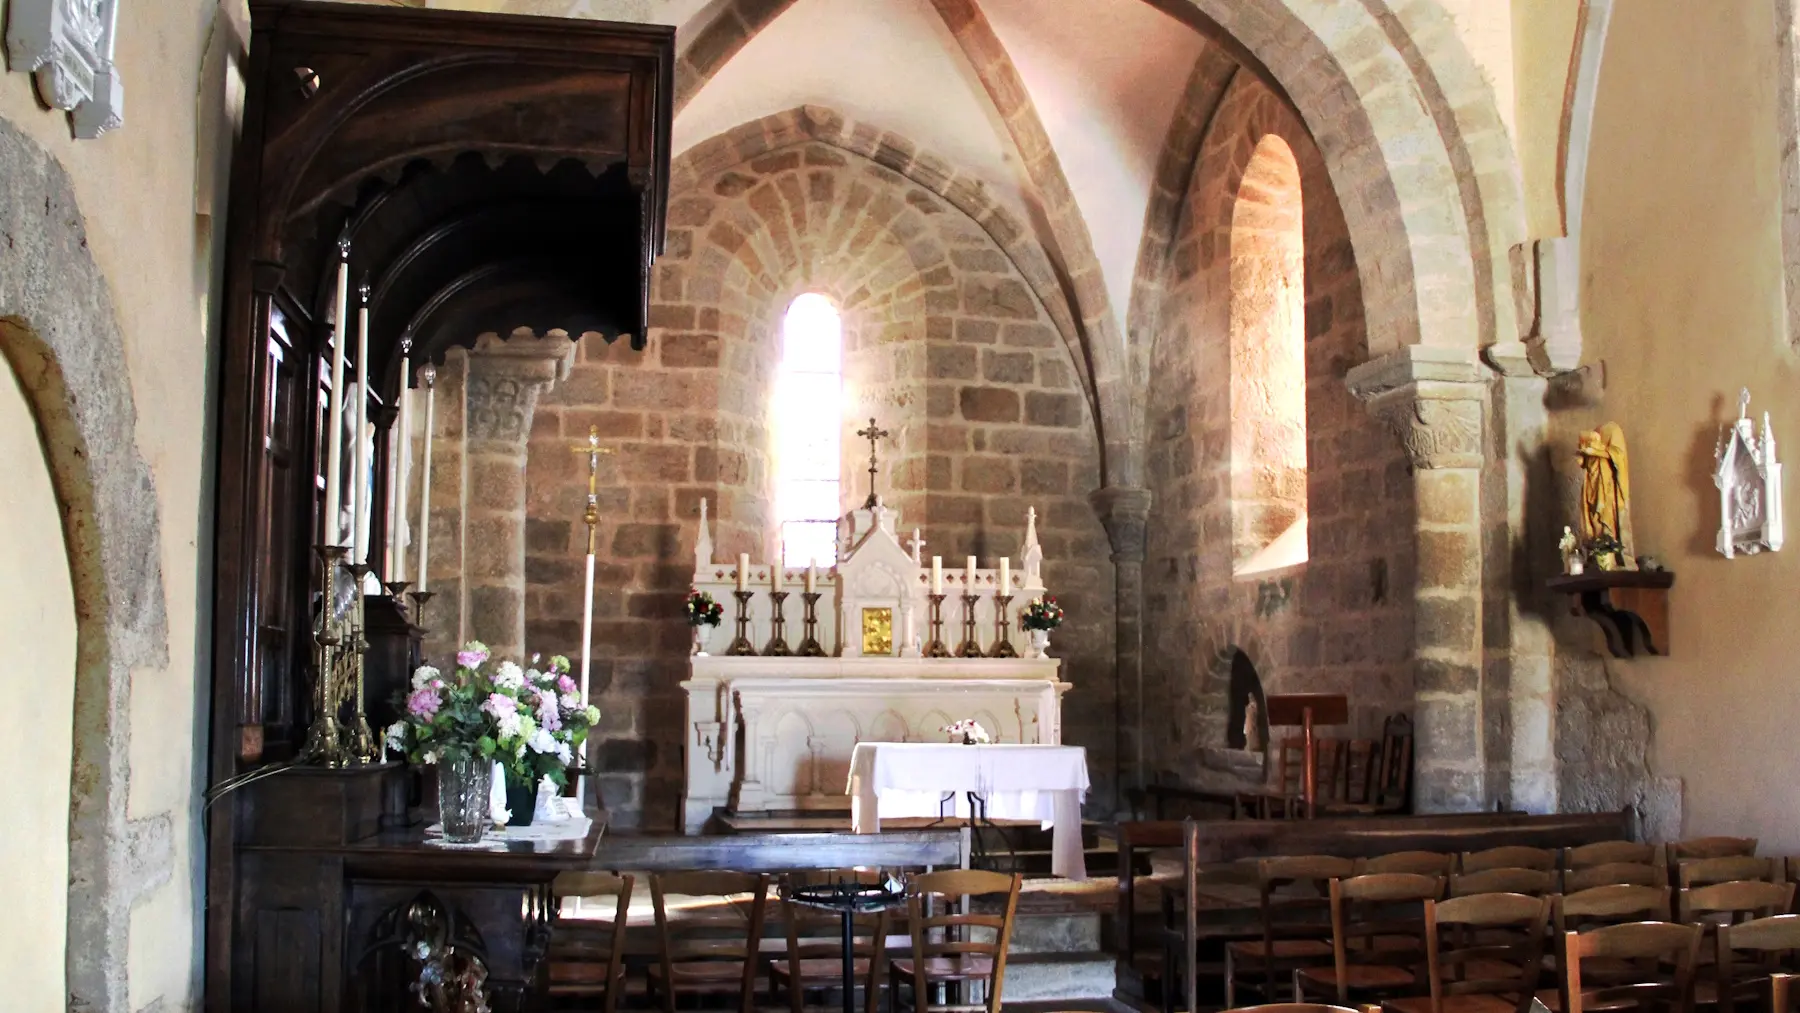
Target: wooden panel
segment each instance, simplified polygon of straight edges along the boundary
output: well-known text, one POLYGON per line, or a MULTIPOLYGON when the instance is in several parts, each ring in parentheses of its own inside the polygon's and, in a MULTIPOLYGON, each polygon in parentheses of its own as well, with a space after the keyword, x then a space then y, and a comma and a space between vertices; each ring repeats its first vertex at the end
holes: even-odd
POLYGON ((257 912, 255 934, 255 1000, 257 1013, 320 1013, 321 934, 317 910, 266 909, 257 912))

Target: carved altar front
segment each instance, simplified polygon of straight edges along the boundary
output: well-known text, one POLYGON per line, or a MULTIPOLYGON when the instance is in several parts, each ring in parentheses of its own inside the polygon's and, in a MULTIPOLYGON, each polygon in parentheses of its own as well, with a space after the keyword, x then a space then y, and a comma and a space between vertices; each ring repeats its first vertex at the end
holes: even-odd
POLYGON ((1061 696, 1072 687, 1061 680, 1058 659, 996 656, 1028 652, 1017 619, 1027 601, 1045 593, 1034 521, 1026 530, 1019 568, 980 568, 954 567, 942 573, 942 640, 952 655, 966 642, 965 615, 972 615, 979 656, 931 657, 933 576, 913 537, 910 551, 899 541, 897 514, 879 503, 848 514, 840 526, 839 564, 817 573, 815 606, 820 657, 769 653, 779 602, 788 646, 801 644, 805 568, 782 569, 779 593, 772 565, 747 565, 744 638, 761 654, 737 656, 725 654, 735 635, 739 563, 717 563, 705 521, 697 547, 694 585, 726 605, 725 623, 709 642, 710 653, 691 658, 690 677, 682 685, 687 704, 683 821, 686 832, 698 832, 716 812, 848 811, 845 782, 856 743, 944 741, 943 725, 973 717, 1000 743, 1061 744, 1061 696))

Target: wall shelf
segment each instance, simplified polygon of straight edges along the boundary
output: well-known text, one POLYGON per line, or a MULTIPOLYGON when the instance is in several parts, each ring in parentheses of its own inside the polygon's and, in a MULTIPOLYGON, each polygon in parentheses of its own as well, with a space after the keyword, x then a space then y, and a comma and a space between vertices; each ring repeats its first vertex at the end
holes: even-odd
POLYGON ((1545 582, 1550 591, 1570 596, 1573 615, 1589 617, 1603 630, 1610 653, 1617 658, 1630 658, 1643 654, 1666 655, 1669 649, 1667 591, 1674 584, 1675 574, 1665 571, 1615 570, 1554 577, 1545 582))

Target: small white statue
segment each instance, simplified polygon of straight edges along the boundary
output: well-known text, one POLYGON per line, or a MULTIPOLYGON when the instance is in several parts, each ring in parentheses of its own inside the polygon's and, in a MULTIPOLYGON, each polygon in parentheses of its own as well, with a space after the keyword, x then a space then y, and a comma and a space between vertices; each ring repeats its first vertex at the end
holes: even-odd
POLYGON ((1585 564, 1581 554, 1578 539, 1570 526, 1565 526, 1563 535, 1558 544, 1562 559, 1565 575, 1579 575, 1583 573, 1585 564))
POLYGON ((1783 466, 1779 463, 1768 412, 1764 415, 1760 438, 1754 421, 1748 414, 1750 395, 1746 387, 1740 394, 1740 418, 1723 432, 1715 454, 1714 482, 1719 491, 1721 516, 1716 548, 1728 559, 1738 555, 1780 550, 1784 541, 1784 519, 1782 497, 1783 466))
POLYGON ((1259 709, 1256 699, 1251 699, 1246 702, 1243 730, 1245 749, 1249 751, 1261 751, 1264 747, 1260 732, 1259 709))

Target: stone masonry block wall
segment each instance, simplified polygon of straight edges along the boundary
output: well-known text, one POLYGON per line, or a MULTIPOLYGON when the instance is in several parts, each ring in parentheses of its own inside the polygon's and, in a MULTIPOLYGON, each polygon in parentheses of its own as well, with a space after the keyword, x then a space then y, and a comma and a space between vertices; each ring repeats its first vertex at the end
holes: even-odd
POLYGON ((1225 98, 1206 136, 1174 243, 1159 338, 1154 351, 1148 420, 1148 476, 1154 494, 1145 567, 1147 737, 1152 772, 1190 784, 1221 785, 1236 781, 1226 746, 1230 651, 1241 648, 1254 663, 1267 693, 1323 691, 1349 694, 1353 725, 1330 734, 1378 737, 1383 716, 1411 708, 1412 484, 1399 442, 1365 411, 1344 386, 1345 371, 1368 357, 1361 289, 1346 227, 1320 155, 1292 110, 1261 86, 1240 78, 1225 98), (1272 134, 1287 143, 1299 168, 1304 241, 1306 481, 1310 557, 1305 563, 1240 579, 1233 579, 1233 481, 1232 222, 1243 179, 1259 143, 1272 134))
POLYGON ((699 174, 677 166, 666 252, 656 271, 647 350, 584 338, 571 374, 537 403, 527 481, 527 649, 575 656, 580 634, 585 459, 570 450, 595 424, 614 455, 601 460, 593 689, 603 717, 591 747, 602 802, 624 823, 667 829, 677 819, 688 634, 678 612, 691 573, 700 499, 710 501, 717 560, 776 552, 771 404, 782 319, 794 296, 823 293, 839 307, 844 325, 843 507, 855 507, 866 497, 868 444, 853 435, 872 415, 893 434, 881 447, 883 500, 903 511, 902 525, 924 529, 927 555, 1019 558, 1027 508, 1037 507, 1048 581, 1072 616, 1053 647, 1071 683, 1064 738, 1090 747, 1099 800, 1113 765, 1111 568, 1105 536, 1085 496, 1100 483, 1096 430, 1067 349, 1014 261, 989 230, 904 172, 908 164, 886 156, 880 161, 816 140, 770 147, 760 124, 749 124, 722 139, 741 153, 699 174))

